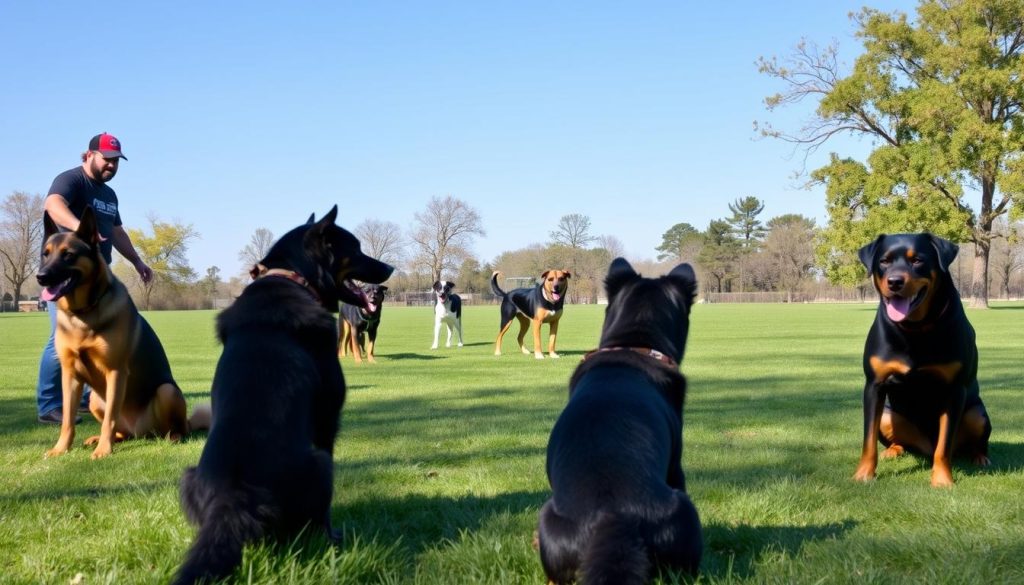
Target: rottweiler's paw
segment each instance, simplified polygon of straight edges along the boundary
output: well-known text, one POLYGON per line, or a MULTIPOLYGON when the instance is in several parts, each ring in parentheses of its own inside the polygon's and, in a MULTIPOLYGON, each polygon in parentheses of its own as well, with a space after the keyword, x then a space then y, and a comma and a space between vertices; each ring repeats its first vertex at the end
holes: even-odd
POLYGON ((883 451, 880 455, 883 458, 888 459, 892 459, 900 456, 905 453, 905 449, 900 445, 896 444, 892 444, 892 445, 883 451))
POLYGON ((931 487, 952 487, 954 483, 951 473, 947 470, 933 469, 931 479, 931 487))
POLYGON ((67 448, 55 447, 49 450, 44 453, 44 458, 48 458, 55 457, 62 455, 68 452, 67 448))
POLYGON ((986 467, 991 466, 992 462, 988 456, 984 454, 976 454, 972 459, 973 464, 977 466, 986 467))
POLYGON ((875 469, 862 466, 857 469, 853 477, 855 481, 865 482, 869 482, 875 479, 875 469))
POLYGON ((97 446, 90 457, 93 461, 94 460, 106 457, 112 454, 112 449, 110 444, 102 444, 97 446))

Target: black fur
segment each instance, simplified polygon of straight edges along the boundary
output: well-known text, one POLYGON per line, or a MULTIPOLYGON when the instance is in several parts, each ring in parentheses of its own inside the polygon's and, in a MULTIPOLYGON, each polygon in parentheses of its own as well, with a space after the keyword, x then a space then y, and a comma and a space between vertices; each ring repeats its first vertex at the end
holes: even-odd
POLYGON ((308 282, 308 287, 287 277, 263 276, 247 287, 233 305, 217 316, 217 334, 224 347, 214 376, 212 392, 213 424, 198 466, 187 470, 181 480, 181 503, 188 519, 199 526, 198 536, 173 583, 182 584, 227 577, 240 562, 244 544, 266 537, 290 538, 309 524, 321 529, 332 539, 338 539, 331 526, 330 511, 333 482, 333 450, 346 388, 337 356, 337 323, 334 316, 339 298, 361 303, 359 295, 348 288, 347 280, 353 278, 368 282, 382 282, 394 269, 362 254, 357 238, 334 224, 336 206, 320 222, 308 223, 289 232, 274 245, 260 264, 266 268, 293 271, 308 282))
POLYGON ((541 509, 538 534, 542 564, 550 581, 564 584, 578 579, 585 584, 637 584, 647 582, 654 566, 667 566, 696 574, 703 549, 700 520, 685 491, 685 479, 681 465, 682 447, 682 410, 687 384, 677 365, 683 356, 688 332, 689 315, 696 284, 690 265, 680 264, 667 277, 644 279, 621 257, 612 262, 606 282, 609 299, 599 350, 590 354, 574 373, 569 383, 569 401, 551 433, 547 454, 547 472, 554 496, 541 509), (659 352, 675 361, 674 366, 644 354, 638 348, 659 352))

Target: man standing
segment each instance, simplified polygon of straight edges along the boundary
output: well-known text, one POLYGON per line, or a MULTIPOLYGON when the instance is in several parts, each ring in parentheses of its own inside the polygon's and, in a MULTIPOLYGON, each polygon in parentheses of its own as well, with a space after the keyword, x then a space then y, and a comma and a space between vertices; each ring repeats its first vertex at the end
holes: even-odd
MULTIPOLYGON (((112 262, 112 248, 116 248, 119 253, 133 265, 144 283, 148 283, 153 277, 152 270, 140 258, 122 224, 118 209, 118 199, 113 189, 106 184, 116 175, 120 159, 124 158, 119 140, 112 135, 104 133, 93 137, 86 152, 81 155, 83 164, 60 174, 55 178, 44 202, 44 209, 61 230, 75 231, 78 227, 80 217, 87 206, 93 206, 99 232, 101 253, 108 264, 112 262)), ((51 332, 41 358, 37 388, 37 410, 39 423, 60 424, 62 417, 62 388, 60 364, 54 347, 54 332, 56 325, 56 303, 50 301, 48 309, 51 325, 51 332)), ((86 409, 90 393, 86 387, 80 411, 86 409)))

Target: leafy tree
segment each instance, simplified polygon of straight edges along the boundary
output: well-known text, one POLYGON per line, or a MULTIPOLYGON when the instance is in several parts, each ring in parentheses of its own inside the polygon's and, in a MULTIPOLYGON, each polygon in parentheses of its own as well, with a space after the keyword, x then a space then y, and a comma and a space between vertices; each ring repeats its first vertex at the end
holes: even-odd
POLYGON ((4 278, 13 289, 15 304, 21 297, 21 290, 26 280, 35 275, 39 265, 43 233, 42 220, 43 198, 38 195, 31 195, 16 190, 6 197, 0 205, 0 265, 4 278))
POLYGON ((727 292, 736 262, 740 255, 741 245, 739 241, 735 236, 729 222, 725 220, 712 220, 704 235, 704 244, 699 253, 697 260, 701 266, 716 282, 716 292, 727 292))
POLYGON ((462 260, 471 256, 470 247, 474 236, 481 236, 485 235, 478 212, 460 199, 448 195, 443 198, 436 196, 432 197, 424 211, 416 213, 410 239, 416 252, 413 261, 414 266, 428 270, 433 280, 439 280, 444 270, 454 270, 462 260))
POLYGON ((359 239, 364 253, 379 260, 396 266, 402 263, 404 259, 406 242, 400 226, 393 222, 372 219, 368 219, 357 225, 353 232, 359 239))
POLYGON ((238 252, 238 257, 242 264, 242 272, 248 274, 252 266, 256 264, 265 257, 275 241, 273 233, 269 229, 262 227, 258 227, 251 237, 249 242, 238 252))
POLYGON ((703 234, 689 223, 677 223, 664 233, 662 244, 655 249, 660 253, 656 258, 660 261, 669 260, 679 262, 694 261, 703 245, 703 234))
POLYGON ((728 205, 729 210, 734 214, 726 220, 732 225, 735 232, 739 237, 742 247, 748 250, 755 247, 765 234, 764 225, 756 218, 764 210, 764 203, 751 195, 728 205))
MULTIPOLYGON (((130 237, 141 258, 153 271, 154 277, 147 285, 136 278, 131 279, 140 287, 142 296, 141 309, 149 310, 154 289, 158 287, 180 288, 195 280, 197 273, 189 266, 187 255, 189 242, 199 236, 191 224, 187 225, 161 221, 154 216, 149 216, 149 222, 152 235, 147 235, 140 229, 132 228, 127 230, 130 237)), ((122 272, 119 276, 124 279, 126 275, 122 272)))
POLYGON ((1024 124, 1021 77, 1024 46, 1024 0, 923 0, 918 4, 916 24, 901 13, 887 14, 867 7, 854 16, 865 49, 847 76, 842 74, 834 45, 822 50, 801 42, 790 62, 781 65, 776 59, 761 59, 761 71, 786 83, 786 90, 765 100, 769 109, 811 98, 820 100, 812 120, 796 134, 783 133, 765 125, 762 133, 792 142, 812 152, 837 134, 854 134, 871 138, 877 145, 864 163, 833 155, 829 164, 813 173, 813 179, 826 185, 829 220, 818 255, 830 279, 850 284, 863 279, 864 272, 857 262, 856 249, 883 231, 929 230, 954 240, 975 243, 974 275, 970 293, 972 307, 987 307, 989 257, 995 219, 1011 211, 1024 213, 1024 124), (964 200, 968 192, 981 194, 976 208, 964 200))

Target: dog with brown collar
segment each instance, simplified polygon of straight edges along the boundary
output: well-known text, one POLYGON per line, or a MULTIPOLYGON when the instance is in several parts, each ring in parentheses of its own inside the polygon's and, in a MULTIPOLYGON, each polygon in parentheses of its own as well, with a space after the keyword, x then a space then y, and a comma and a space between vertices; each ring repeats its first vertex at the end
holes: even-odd
POLYGON ((569 271, 552 269, 543 272, 539 283, 533 287, 518 288, 505 292, 498 285, 498 278, 501 273, 496 271, 492 274, 491 283, 492 292, 502 299, 500 310, 501 320, 499 332, 496 340, 494 354, 500 357, 503 337, 511 326, 513 319, 518 320, 520 325, 517 341, 522 353, 529 355, 530 351, 523 345, 527 329, 532 325, 534 344, 534 355, 537 360, 545 358, 541 349, 541 326, 546 323, 549 327, 548 355, 552 358, 560 357, 556 352, 556 345, 558 326, 562 314, 569 280, 571 276, 569 271))

